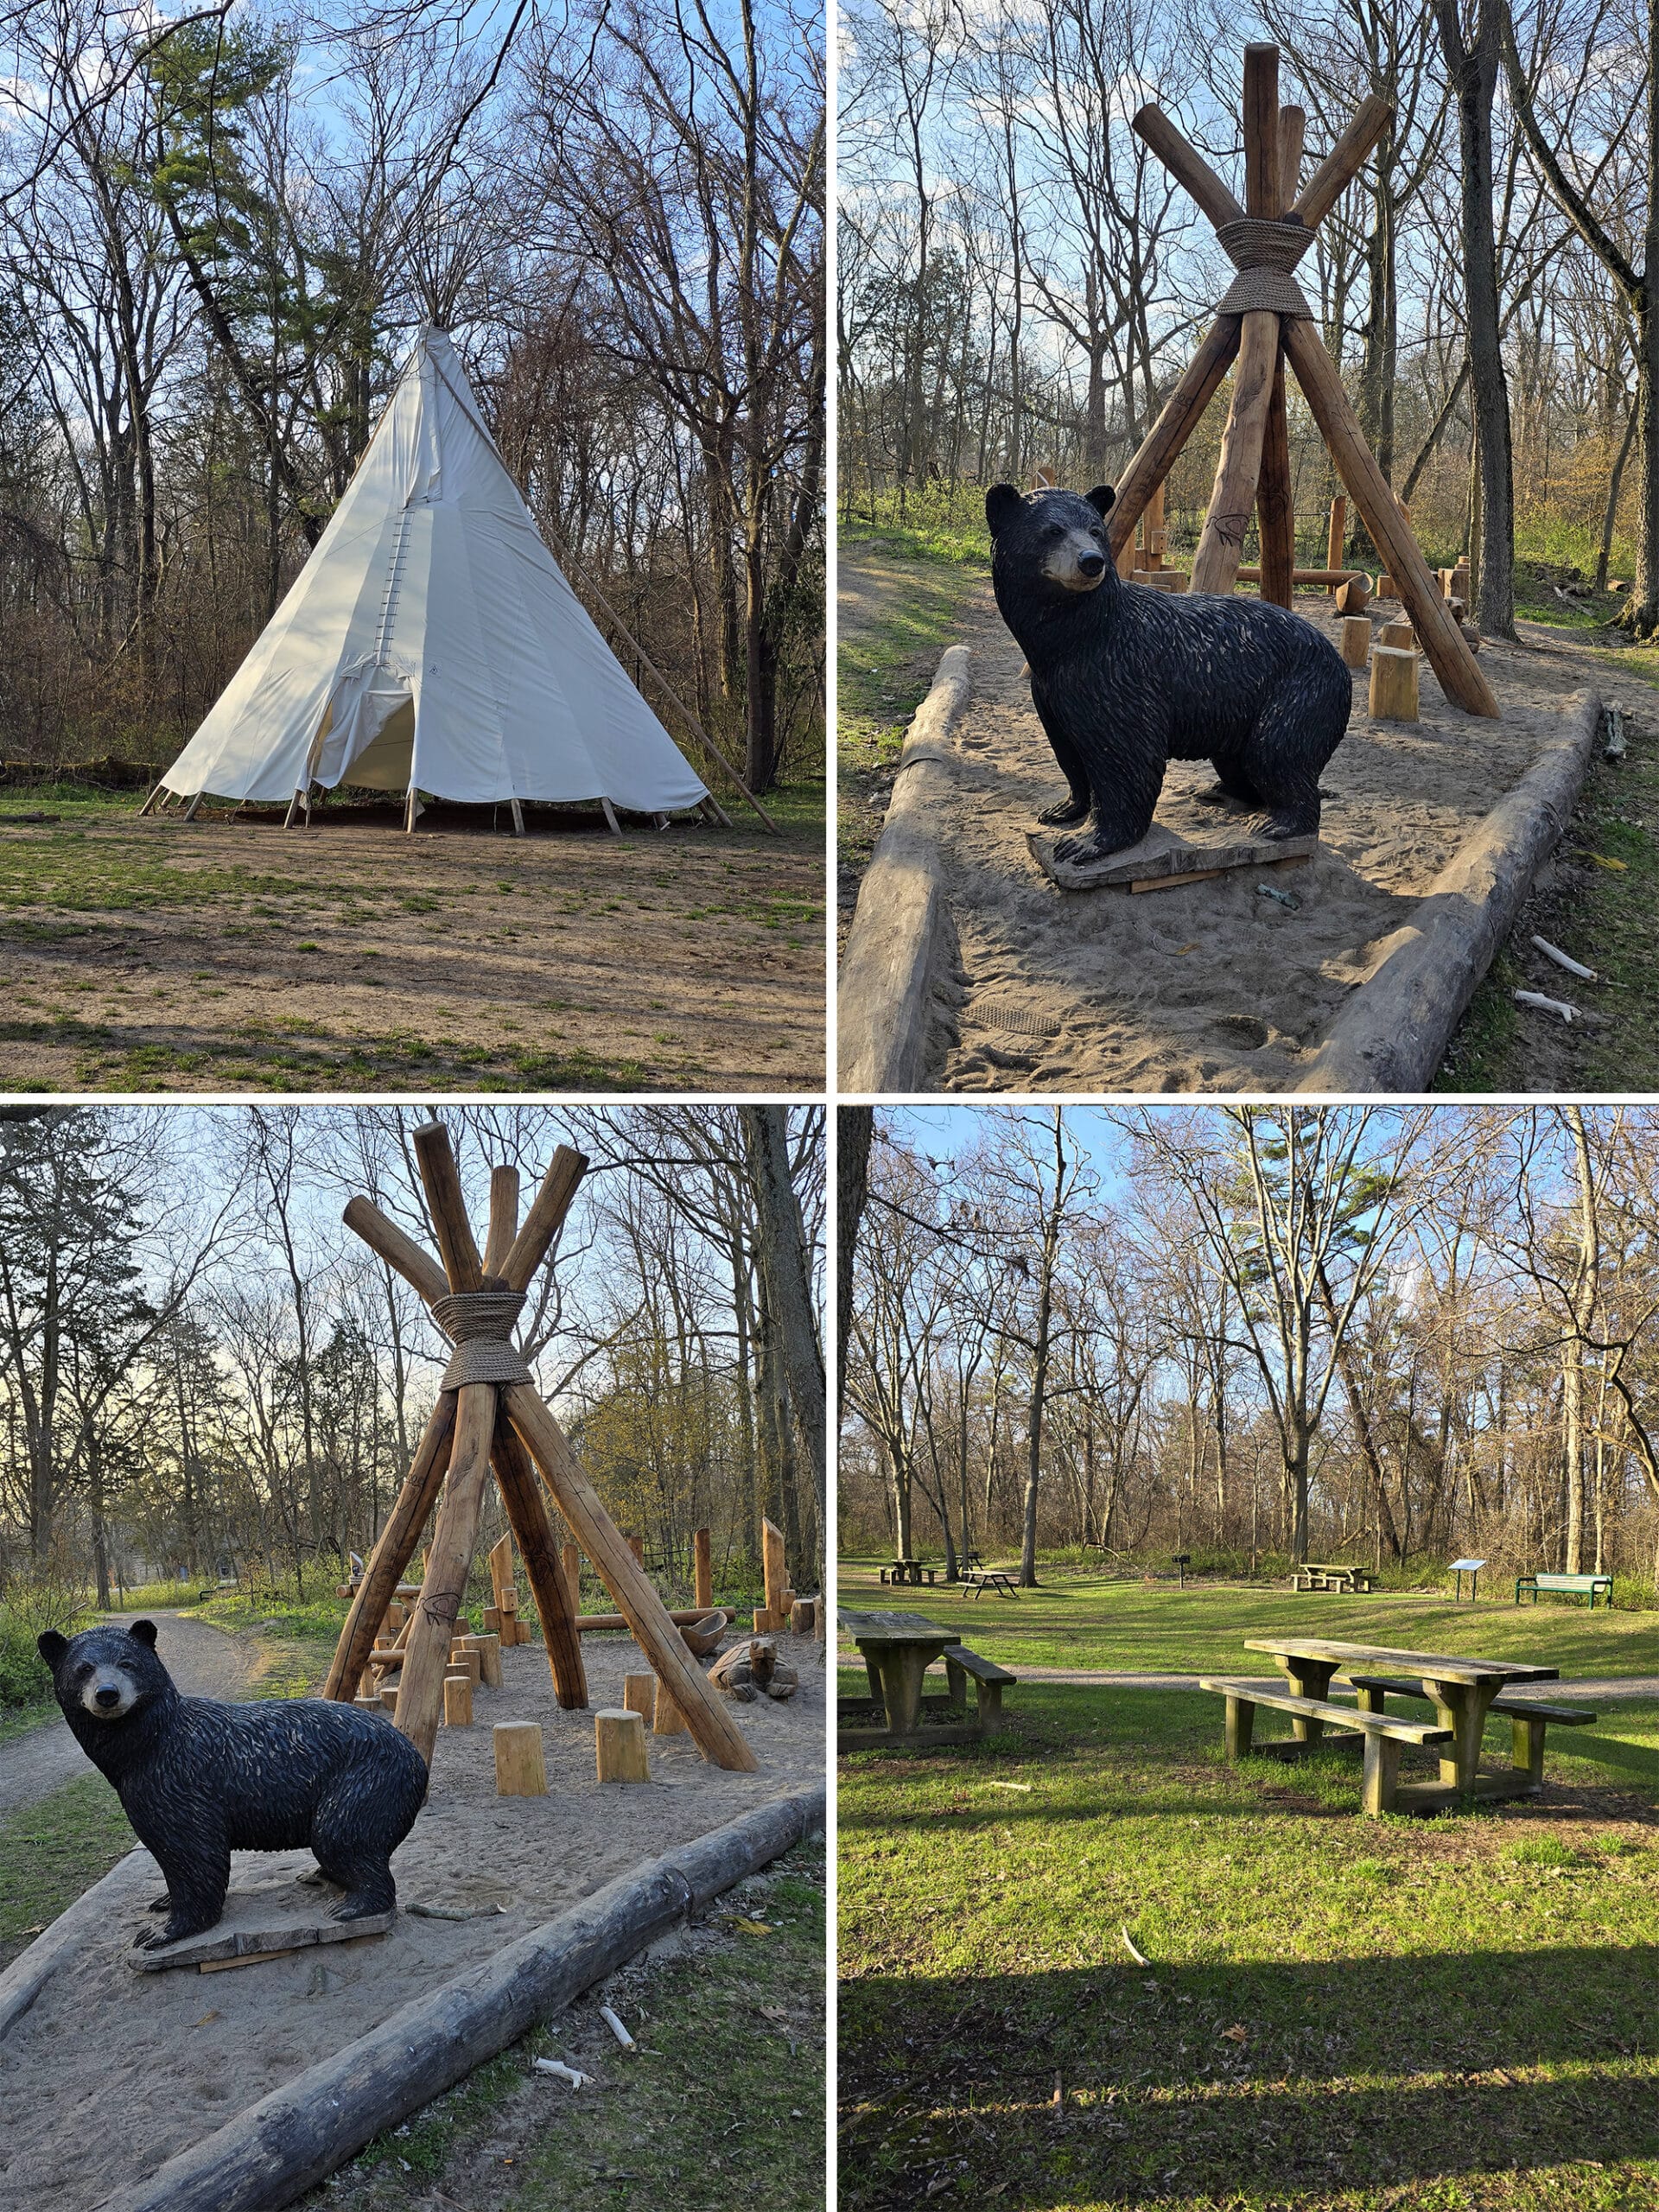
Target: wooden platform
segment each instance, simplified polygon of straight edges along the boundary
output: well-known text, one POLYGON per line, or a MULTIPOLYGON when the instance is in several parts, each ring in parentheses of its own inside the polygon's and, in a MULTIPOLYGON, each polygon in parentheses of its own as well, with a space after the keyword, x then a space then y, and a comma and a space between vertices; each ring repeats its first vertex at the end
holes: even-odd
POLYGON ((1056 885, 1064 890, 1120 889, 1132 893, 1174 888, 1241 868, 1297 866, 1311 859, 1319 848, 1316 836, 1286 840, 1240 836, 1196 842, 1155 822, 1147 836, 1135 846, 1080 865, 1055 858, 1055 836, 1046 832, 1027 832, 1027 843, 1037 863, 1056 885))
POLYGON ((327 1900, 336 1893, 284 1884, 229 1893, 222 1919, 213 1929, 160 1949, 130 1948, 125 1955, 130 1967, 140 1973, 159 1973, 180 1967, 207 1971, 289 1954, 305 1948, 385 1935, 393 1928, 395 1911, 340 1923, 328 1916, 327 1900))

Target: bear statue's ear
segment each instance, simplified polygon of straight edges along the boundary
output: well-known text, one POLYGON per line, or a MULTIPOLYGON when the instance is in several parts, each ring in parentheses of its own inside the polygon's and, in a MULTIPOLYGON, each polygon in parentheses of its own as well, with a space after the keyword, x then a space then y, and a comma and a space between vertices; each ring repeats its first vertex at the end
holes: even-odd
POLYGON ((129 1631, 130 1635, 142 1644, 153 1650, 156 1645, 157 1630, 154 1622, 146 1618, 139 1620, 132 1624, 129 1631))
POLYGON ((1115 491, 1111 486, 1101 485, 1091 489, 1086 495, 1088 501, 1103 518, 1115 502, 1115 491))
POLYGON ((994 537, 1008 527, 1025 505, 1023 496, 1013 484, 999 483, 988 489, 985 503, 987 523, 994 537))
POLYGON ((56 1630, 47 1630, 37 1637, 37 1649, 43 1661, 54 1670, 69 1647, 67 1639, 56 1630))

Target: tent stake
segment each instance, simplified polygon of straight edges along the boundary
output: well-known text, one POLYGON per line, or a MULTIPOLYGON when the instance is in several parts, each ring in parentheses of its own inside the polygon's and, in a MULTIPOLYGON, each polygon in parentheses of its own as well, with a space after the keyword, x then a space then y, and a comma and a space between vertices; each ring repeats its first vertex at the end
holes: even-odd
POLYGON ((601 802, 606 818, 612 834, 619 837, 623 834, 612 803, 607 797, 601 796, 601 802))

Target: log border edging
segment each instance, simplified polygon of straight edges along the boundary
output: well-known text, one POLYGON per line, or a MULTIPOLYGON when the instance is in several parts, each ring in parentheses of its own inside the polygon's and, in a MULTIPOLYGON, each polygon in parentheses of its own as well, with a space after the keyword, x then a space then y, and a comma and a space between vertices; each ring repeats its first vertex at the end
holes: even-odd
POLYGON ((837 1081, 843 1093, 875 1094, 918 1090, 925 1071, 934 948, 943 905, 941 856, 935 810, 949 792, 955 764, 949 735, 970 690, 970 648, 959 644, 947 648, 907 731, 884 824, 862 881, 846 950, 837 974, 837 1081))
POLYGON ((1433 1078, 1459 1020, 1511 928, 1541 864, 1565 833, 1583 782, 1604 709, 1598 695, 1585 691, 1566 702, 1567 734, 1546 748, 1435 879, 1410 920, 1387 938, 1381 963, 1350 998, 1294 1089, 1299 1093, 1351 1094, 1421 1092, 1433 1078))
POLYGON ((692 1912, 824 1826, 827 1789, 821 1783, 772 1801, 626 1874, 436 1990, 414 1999, 369 2033, 306 2069, 137 2183, 106 2198, 99 2212, 276 2212, 335 2171, 378 2134, 397 2124, 652 1943, 674 1932, 692 1912))

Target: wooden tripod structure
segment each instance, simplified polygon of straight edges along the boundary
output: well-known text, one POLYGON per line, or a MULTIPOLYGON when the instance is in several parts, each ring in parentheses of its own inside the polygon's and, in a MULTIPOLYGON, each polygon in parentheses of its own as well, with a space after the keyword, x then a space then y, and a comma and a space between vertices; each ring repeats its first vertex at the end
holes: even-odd
POLYGON ((1149 104, 1135 115, 1133 127, 1211 222, 1237 273, 1217 308, 1217 320, 1121 480, 1107 521, 1115 556, 1131 543, 1136 523, 1178 457, 1236 359, 1238 365, 1217 477, 1189 586, 1194 593, 1231 593, 1251 511, 1260 513, 1262 597, 1289 607, 1294 566, 1294 526, 1285 399, 1284 363, 1287 359, 1339 475, 1383 559, 1446 695, 1471 713, 1497 718, 1498 705, 1430 570, 1354 414, 1310 310, 1290 274, 1317 228, 1376 144, 1393 110, 1377 95, 1365 99, 1336 145, 1299 191, 1306 114, 1278 104, 1279 48, 1255 43, 1244 48, 1243 116, 1246 204, 1244 207, 1163 111, 1149 104))
POLYGON ((396 1724, 430 1762, 442 1708, 444 1676, 476 1543, 491 1468, 535 1597, 558 1702, 568 1710, 586 1707, 588 1694, 574 1589, 569 1587, 541 1485, 548 1490, 706 1758, 728 1770, 753 1771, 759 1762, 703 1675, 627 1541, 614 1527, 511 1338, 526 1293, 565 1219, 588 1162, 561 1146, 520 1225, 518 1171, 499 1166, 492 1173, 488 1234, 481 1257, 474 1240, 447 1128, 433 1122, 412 1138, 442 1265, 361 1196, 345 1209, 346 1224, 419 1293, 455 1349, 406 1479, 353 1599, 322 1694, 342 1702, 354 1699, 379 1624, 435 1504, 439 1507, 422 1586, 406 1630, 396 1724))

